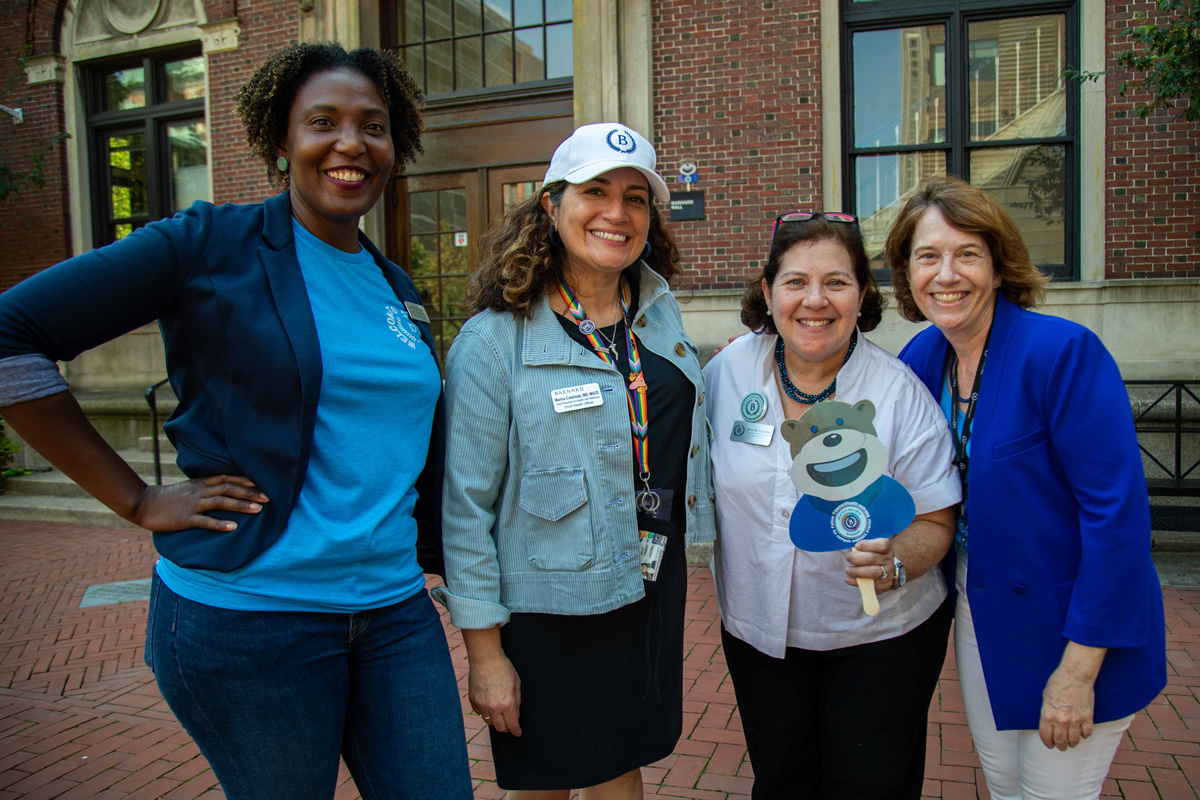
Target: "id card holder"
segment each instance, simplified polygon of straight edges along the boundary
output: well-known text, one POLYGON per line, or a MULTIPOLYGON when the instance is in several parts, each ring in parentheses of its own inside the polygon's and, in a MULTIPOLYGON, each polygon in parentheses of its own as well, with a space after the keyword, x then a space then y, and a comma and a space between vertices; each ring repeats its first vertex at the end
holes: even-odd
POLYGON ((666 547, 667 537, 662 534, 658 534, 645 530, 639 530, 641 574, 644 580, 651 582, 656 581, 660 570, 666 547))
POLYGON ((664 520, 642 513, 637 515, 641 572, 643 579, 649 583, 656 582, 661 571, 670 537, 675 535, 675 526, 670 520, 668 511, 668 518, 664 520))

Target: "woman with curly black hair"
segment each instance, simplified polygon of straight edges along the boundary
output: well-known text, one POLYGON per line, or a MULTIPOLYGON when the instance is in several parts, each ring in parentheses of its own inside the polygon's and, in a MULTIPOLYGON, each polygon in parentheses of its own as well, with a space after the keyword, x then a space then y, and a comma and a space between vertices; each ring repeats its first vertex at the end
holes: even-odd
POLYGON ((207 202, 40 273, 0 296, 0 406, 6 419, 34 448, 122 517, 153 532, 157 551, 145 654, 163 695, 209 761, 230 800, 326 800, 334 795, 339 757, 343 756, 364 798, 471 798, 458 690, 441 624, 425 590, 424 571, 440 571, 440 493, 444 447, 440 378, 427 319, 414 284, 358 231, 359 219, 376 204, 387 181, 419 152, 421 94, 398 58, 375 50, 306 44, 283 48, 268 59, 242 88, 237 104, 251 150, 286 191, 257 205, 215 207, 207 202), (147 486, 95 432, 53 364, 156 319, 164 336, 168 375, 180 404, 165 426, 188 480, 171 486, 147 486))

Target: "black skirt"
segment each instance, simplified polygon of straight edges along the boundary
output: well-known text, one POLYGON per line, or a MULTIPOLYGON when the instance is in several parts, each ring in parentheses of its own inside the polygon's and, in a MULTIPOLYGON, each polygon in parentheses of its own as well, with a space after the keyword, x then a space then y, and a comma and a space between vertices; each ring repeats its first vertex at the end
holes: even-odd
POLYGON ((490 731, 498 785, 507 790, 545 790, 580 788, 603 783, 671 754, 681 734, 683 634, 686 597, 686 566, 682 511, 672 513, 675 531, 669 536, 658 580, 645 583, 646 595, 642 600, 604 614, 584 616, 515 613, 501 631, 502 645, 521 679, 520 736, 490 731))

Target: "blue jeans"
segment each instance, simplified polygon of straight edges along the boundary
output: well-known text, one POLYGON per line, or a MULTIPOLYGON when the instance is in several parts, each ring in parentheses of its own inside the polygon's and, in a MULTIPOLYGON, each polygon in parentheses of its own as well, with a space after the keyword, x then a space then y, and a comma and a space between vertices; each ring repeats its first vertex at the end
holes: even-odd
POLYGON ((209 762, 229 800, 329 800, 334 796, 339 755, 343 756, 364 800, 408 800, 415 798, 470 800, 472 794, 460 702, 446 640, 437 614, 425 590, 393 606, 350 614, 332 613, 233 611, 193 602, 175 594, 154 575, 145 655, 166 701, 209 762))

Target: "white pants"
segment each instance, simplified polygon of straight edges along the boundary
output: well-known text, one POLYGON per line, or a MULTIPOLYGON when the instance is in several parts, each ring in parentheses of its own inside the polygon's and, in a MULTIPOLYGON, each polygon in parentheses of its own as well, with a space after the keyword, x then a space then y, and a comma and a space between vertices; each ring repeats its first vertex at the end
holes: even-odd
POLYGON ((1095 800, 1099 795, 1116 750, 1134 716, 1095 725, 1091 736, 1065 752, 1045 747, 1037 730, 997 730, 991 708, 966 592, 967 557, 960 555, 958 559, 957 588, 958 592, 955 617, 955 649, 958 673, 974 746, 979 756, 992 800, 1095 800))

